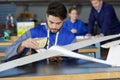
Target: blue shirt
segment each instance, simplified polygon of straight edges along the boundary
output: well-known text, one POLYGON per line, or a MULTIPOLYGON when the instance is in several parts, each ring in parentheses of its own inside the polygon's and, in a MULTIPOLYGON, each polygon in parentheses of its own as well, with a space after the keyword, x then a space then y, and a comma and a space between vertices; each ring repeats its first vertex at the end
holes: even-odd
POLYGON ((63 27, 69 30, 70 32, 72 29, 76 29, 77 31, 78 32, 74 35, 78 36, 81 35, 85 35, 87 33, 87 29, 85 25, 81 20, 77 19, 76 20, 73 24, 70 19, 68 19, 63 23, 63 27))
POLYGON ((116 15, 114 8, 113 9, 112 5, 108 4, 104 2, 103 2, 100 12, 98 13, 99 12, 92 7, 91 12, 89 18, 88 29, 88 33, 92 34, 94 30, 94 25, 96 21, 97 23, 97 24, 101 29, 100 33, 104 34, 105 35, 109 35, 116 34, 120 33, 120 23, 116 15))
POLYGON ((97 11, 99 14, 102 8, 102 5, 101 4, 97 11))
MULTIPOLYGON (((6 59, 10 59, 8 58, 14 59, 24 56, 25 56, 26 52, 28 52, 29 49, 27 48, 25 48, 22 52, 18 54, 17 51, 17 49, 21 43, 25 40, 29 38, 38 38, 47 37, 47 30, 46 26, 42 25, 38 25, 40 26, 36 26, 36 27, 31 29, 28 31, 23 35, 15 42, 10 46, 7 48, 6 53, 6 59)), ((65 45, 72 43, 74 40, 75 42, 75 36, 69 31, 67 29, 61 28, 61 30, 59 32, 57 44, 58 45, 62 46, 65 45)), ((56 33, 54 33, 50 32, 50 40, 49 38, 50 43, 48 44, 54 44, 55 43, 56 33)))

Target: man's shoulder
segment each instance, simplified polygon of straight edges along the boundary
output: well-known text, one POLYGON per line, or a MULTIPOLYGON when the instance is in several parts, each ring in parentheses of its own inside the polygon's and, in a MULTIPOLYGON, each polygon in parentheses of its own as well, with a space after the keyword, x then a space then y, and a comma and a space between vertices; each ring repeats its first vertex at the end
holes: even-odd
POLYGON ((34 29, 41 28, 39 29, 45 28, 45 25, 38 25, 33 28, 34 29))
POLYGON ((114 14, 115 11, 112 5, 108 3, 105 3, 104 1, 102 11, 103 14, 107 13, 105 14, 110 14, 110 15, 114 14))
POLYGON ((114 7, 110 4, 105 2, 103 2, 103 7, 106 9, 110 9, 114 7))
POLYGON ((46 27, 43 25, 39 25, 31 29, 30 30, 31 35, 33 38, 38 37, 45 37, 47 33, 46 27))
POLYGON ((40 31, 46 30, 46 26, 44 25, 38 25, 33 28, 29 30, 31 31, 33 31, 40 30, 38 31, 42 30, 40 31))

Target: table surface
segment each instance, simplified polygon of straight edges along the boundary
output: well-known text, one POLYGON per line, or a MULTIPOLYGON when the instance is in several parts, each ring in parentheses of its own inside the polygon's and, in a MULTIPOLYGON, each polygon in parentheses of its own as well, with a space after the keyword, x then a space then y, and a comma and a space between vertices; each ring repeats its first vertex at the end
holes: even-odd
POLYGON ((0 38, 0 46, 9 46, 20 37, 18 36, 10 36, 10 40, 6 41, 5 41, 3 37, 0 38))
MULTIPOLYGON (((75 78, 77 75, 77 77, 86 79, 90 78, 91 79, 96 79, 113 78, 120 78, 120 68, 118 67, 112 67, 108 65, 101 64, 88 61, 83 60, 79 60, 73 59, 71 60, 65 60, 60 63, 53 62, 49 64, 46 63, 46 61, 41 61, 34 63, 19 67, 8 70, 1 72, 0 73, 0 77, 3 78, 9 78, 22 77, 20 78, 25 77, 29 77, 25 80, 30 80, 29 76, 30 77, 35 77, 35 80, 36 80, 36 77, 38 77, 38 80, 43 78, 45 76, 45 78, 47 78, 46 76, 52 76, 56 78, 57 76, 58 78, 64 76, 64 78, 60 79, 57 80, 62 80, 68 78, 66 79, 70 80, 70 76, 71 77, 75 77, 74 78, 74 80, 78 80, 75 78), (92 76, 90 77, 85 77, 87 76, 92 76), (101 77, 97 76, 100 75, 101 77), (98 77, 95 77, 96 76, 98 77)), ((6 46, 12 44, 13 41, 1 41, 0 46, 6 46)), ((45 79, 47 80, 51 80, 52 79, 45 79)), ((73 80, 73 78, 71 78, 71 80, 73 80)), ((22 80, 21 78, 20 80, 22 80)), ((56 80, 55 78, 54 80, 56 80)))
MULTIPOLYGON (((7 78, 24 77, 35 77, 52 76, 61 76, 61 75, 65 76, 69 75, 70 76, 75 76, 75 75, 80 77, 80 75, 82 79, 83 75, 85 79, 89 79, 87 78, 93 79, 92 77, 92 75, 94 75, 93 77, 97 76, 99 76, 95 78, 97 79, 98 77, 98 79, 111 78, 120 78, 120 67, 110 67, 112 66, 102 64, 89 61, 78 59, 66 59, 68 60, 63 60, 63 61, 59 63, 55 62, 49 62, 51 63, 47 64, 46 60, 41 61, 33 63, 23 66, 22 66, 15 68, 11 69, 1 72, 0 73, 0 77, 3 78, 7 78), (85 75, 86 75, 90 76, 91 74, 91 77, 85 77, 85 75), (96 74, 101 74, 101 77, 96 74), (112 77, 111 75, 112 73, 112 77)), ((71 80, 73 80, 72 78, 71 80)))

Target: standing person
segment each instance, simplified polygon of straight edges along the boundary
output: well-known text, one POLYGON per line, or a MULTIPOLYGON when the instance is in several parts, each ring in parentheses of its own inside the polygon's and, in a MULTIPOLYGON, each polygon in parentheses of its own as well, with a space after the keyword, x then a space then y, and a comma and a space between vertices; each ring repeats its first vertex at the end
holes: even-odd
MULTIPOLYGON (((61 46, 66 45, 72 43, 75 39, 75 37, 70 31, 63 28, 62 27, 63 21, 66 19, 67 15, 67 11, 65 7, 62 3, 55 1, 51 3, 48 6, 46 13, 47 26, 43 25, 39 25, 29 30, 23 35, 6 50, 6 57, 8 61, 11 60, 18 58, 19 58, 25 55, 28 50, 31 49, 38 50, 39 48, 39 47, 36 41, 35 40, 35 39, 44 37, 48 37, 48 41, 46 45, 48 48, 53 45, 59 45, 61 46)), ((60 60, 58 59, 62 60, 59 58, 55 58, 53 59, 52 57, 52 60, 60 60)))
POLYGON ((87 29, 84 23, 83 21, 82 23, 82 21, 78 19, 78 12, 76 8, 72 7, 69 9, 69 19, 68 19, 63 23, 63 27, 67 28, 67 29, 77 36, 80 35, 85 35, 87 33, 87 29))
POLYGON ((87 36, 91 36, 91 35, 93 32, 95 21, 100 28, 100 33, 98 34, 96 34, 96 36, 101 37, 107 35, 111 35, 120 33, 120 23, 117 17, 114 9, 113 6, 107 3, 102 0, 90 0, 90 1, 92 5, 91 14, 90 12, 88 27, 88 32, 87 36))

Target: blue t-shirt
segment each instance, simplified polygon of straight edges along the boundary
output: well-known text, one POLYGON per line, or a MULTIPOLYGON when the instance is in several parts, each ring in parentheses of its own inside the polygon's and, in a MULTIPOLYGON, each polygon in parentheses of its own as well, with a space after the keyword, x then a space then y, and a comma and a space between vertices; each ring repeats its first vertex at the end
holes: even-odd
MULTIPOLYGON (((29 30, 24 34, 15 42, 13 44, 7 48, 6 53, 6 58, 7 60, 5 61, 9 60, 7 61, 22 57, 22 56, 26 56, 25 55, 28 51, 30 49, 26 48, 22 51, 22 52, 18 54, 17 51, 18 48, 21 43, 25 40, 29 38, 38 38, 47 37, 47 30, 46 26, 42 25, 38 25, 40 26, 37 26, 29 30)), ((67 29, 61 28, 61 30, 59 32, 57 44, 58 45, 62 46, 65 45, 72 43, 74 40, 75 42, 75 35, 73 34, 69 31, 67 29)), ((50 43, 48 44, 53 44, 51 46, 55 44, 56 34, 57 33, 54 33, 50 32, 50 38, 49 36, 50 40, 49 38, 50 43)))
MULTIPOLYGON (((58 35, 57 45, 66 45, 71 43, 75 40, 75 36, 68 30, 64 28, 61 28, 58 35)), ((32 39, 33 38, 46 37, 47 37, 48 33, 47 34, 47 29, 45 25, 39 25, 41 26, 36 26, 36 27, 30 30, 31 34, 32 39)), ((56 37, 56 33, 54 33, 50 32, 49 35, 50 33, 49 37, 50 36, 49 38, 51 39, 49 39, 50 43, 54 44, 55 42, 56 37)))
POLYGON ((71 19, 67 19, 63 24, 63 27, 69 30, 70 32, 72 29, 76 29, 77 31, 76 35, 75 33, 76 36, 85 35, 87 33, 87 29, 84 23, 85 22, 80 21, 82 20, 76 19, 77 20, 73 23, 69 20, 71 19))

